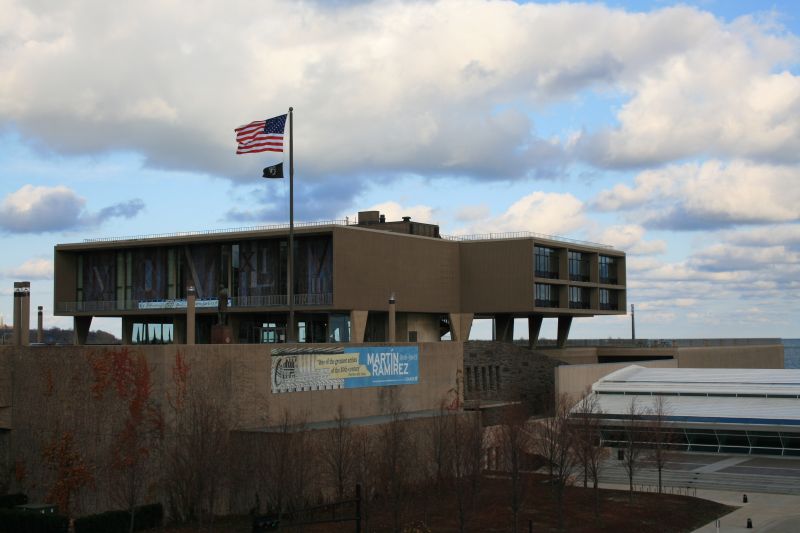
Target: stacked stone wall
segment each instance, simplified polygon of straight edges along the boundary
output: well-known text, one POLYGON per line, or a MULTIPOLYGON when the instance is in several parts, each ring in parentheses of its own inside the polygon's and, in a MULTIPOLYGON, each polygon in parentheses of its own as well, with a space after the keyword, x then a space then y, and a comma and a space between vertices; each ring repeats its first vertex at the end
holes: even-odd
POLYGON ((564 363, 546 356, 536 350, 510 343, 486 341, 469 341, 464 343, 464 397, 469 405, 489 401, 521 401, 529 414, 545 413, 552 404, 555 387, 554 369, 564 363))

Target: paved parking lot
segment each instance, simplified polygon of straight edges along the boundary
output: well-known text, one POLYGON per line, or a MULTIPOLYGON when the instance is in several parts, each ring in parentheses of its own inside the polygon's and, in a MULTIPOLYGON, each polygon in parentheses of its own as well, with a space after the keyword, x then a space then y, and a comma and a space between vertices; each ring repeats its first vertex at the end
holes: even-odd
MULTIPOLYGON (((737 455, 682 453, 672 455, 662 474, 664 486, 669 490, 684 490, 699 497, 738 507, 738 509, 720 519, 720 532, 734 532, 795 533, 800 531, 800 458, 768 457, 757 457, 737 455), (747 529, 747 518, 752 521, 753 529, 747 529), (743 503, 745 493, 749 502, 743 503)), ((605 471, 601 477, 606 486, 626 489, 628 481, 626 472, 620 461, 611 459, 605 462, 605 471)), ((635 484, 645 490, 654 490, 657 483, 657 473, 651 463, 643 462, 642 469, 635 475, 635 484)), ((712 533, 717 531, 716 524, 712 522, 697 530, 698 533, 712 533)))
MULTIPOLYGON (((772 457, 759 457, 735 455, 688 453, 677 453, 671 455, 662 473, 664 486, 681 488, 751 492, 762 492, 778 494, 793 494, 800 495, 800 458, 772 457)), ((610 458, 605 464, 605 469, 601 476, 602 481, 609 483, 620 483, 627 484, 627 474, 621 462, 610 458)), ((657 484, 657 472, 653 464, 643 461, 641 469, 637 472, 634 480, 637 485, 645 485, 645 490, 657 484)))

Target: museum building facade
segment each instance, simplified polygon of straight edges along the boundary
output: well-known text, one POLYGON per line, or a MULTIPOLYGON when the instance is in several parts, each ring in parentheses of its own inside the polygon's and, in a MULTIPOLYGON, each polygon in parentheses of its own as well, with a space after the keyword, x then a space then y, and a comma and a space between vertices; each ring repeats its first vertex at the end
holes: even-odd
MULTIPOLYGON (((388 221, 376 211, 359 212, 358 220, 296 224, 294 231, 293 296, 295 319, 294 338, 301 342, 429 342, 443 339, 467 340, 474 318, 494 318, 496 340, 514 340, 514 319, 528 318, 529 338, 536 339, 544 318, 557 318, 559 343, 565 343, 573 318, 626 313, 625 253, 611 247, 525 232, 449 237, 441 237, 438 226, 410 220, 388 221)), ((230 326, 234 343, 284 343, 289 314, 287 272, 288 226, 263 226, 243 229, 90 240, 55 246, 54 310, 57 316, 74 316, 77 344, 84 343, 93 317, 121 317, 124 344, 185 343, 187 338, 187 291, 193 292, 196 315, 194 327, 196 343, 211 343, 213 325, 218 322, 219 299, 227 296, 226 323, 230 326)))

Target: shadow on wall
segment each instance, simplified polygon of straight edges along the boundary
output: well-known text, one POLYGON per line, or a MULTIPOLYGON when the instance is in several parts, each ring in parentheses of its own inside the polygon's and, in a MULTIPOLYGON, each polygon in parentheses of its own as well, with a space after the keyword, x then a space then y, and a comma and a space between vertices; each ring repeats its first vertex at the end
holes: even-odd
POLYGON ((555 388, 554 368, 565 363, 550 358, 534 350, 510 343, 487 341, 469 341, 464 343, 464 394, 466 402, 475 404, 490 401, 521 401, 528 415, 544 414, 552 407, 555 388))

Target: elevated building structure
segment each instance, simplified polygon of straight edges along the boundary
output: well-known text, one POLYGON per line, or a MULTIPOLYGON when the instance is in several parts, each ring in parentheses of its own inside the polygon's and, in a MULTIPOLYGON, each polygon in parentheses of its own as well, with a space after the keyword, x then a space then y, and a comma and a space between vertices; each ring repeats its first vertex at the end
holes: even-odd
MULTIPOLYGON (((342 221, 296 224, 294 258, 295 338, 300 342, 436 342, 449 333, 451 340, 467 340, 474 318, 494 318, 497 340, 513 341, 515 318, 528 318, 529 338, 536 340, 544 317, 558 319, 558 344, 565 343, 573 318, 626 313, 625 253, 612 247, 523 232, 442 238, 438 226, 410 220, 388 221, 377 211, 360 212, 357 223, 342 221), (395 295, 394 324, 390 324, 390 296, 395 295)), ((93 317, 121 317, 123 343, 166 342, 184 343, 194 335, 198 343, 210 343, 212 326, 216 321, 219 294, 228 295, 227 319, 237 343, 268 343, 285 341, 288 314, 287 281, 287 226, 264 226, 242 229, 89 240, 55 246, 55 315, 74 317, 77 343, 83 343, 93 317), (195 296, 195 324, 186 308, 195 296)))

